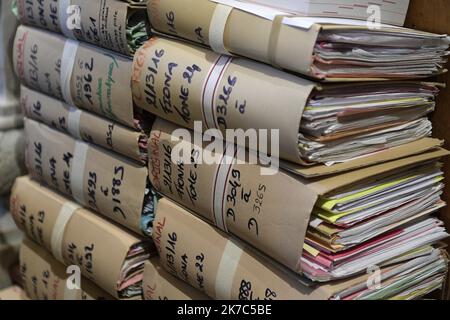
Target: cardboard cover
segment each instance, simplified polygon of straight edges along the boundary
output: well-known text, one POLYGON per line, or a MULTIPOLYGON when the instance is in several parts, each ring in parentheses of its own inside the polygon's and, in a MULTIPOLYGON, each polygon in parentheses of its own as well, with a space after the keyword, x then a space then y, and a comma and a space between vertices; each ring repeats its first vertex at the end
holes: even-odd
MULTIPOLYGON (((369 273, 312 288, 302 285, 294 275, 239 241, 225 234, 192 214, 168 199, 161 199, 156 213, 154 240, 160 255, 161 265, 169 272, 202 291, 213 299, 234 300, 323 300, 334 299, 342 292, 355 286, 373 283, 373 274, 369 273)), ((404 262, 399 261, 392 265, 385 266, 380 270, 383 274, 392 268, 401 266, 404 262)), ((383 280, 382 286, 392 284, 392 278, 383 280)), ((441 250, 442 256, 446 255, 445 251, 441 250)))
MULTIPOLYGON (((187 128, 194 129, 194 121, 201 121, 203 133, 209 129, 219 129, 225 137, 235 143, 235 136, 227 137, 225 129, 241 129, 243 133, 249 130, 267 130, 269 134, 267 146, 271 146, 270 135, 271 130, 279 130, 279 154, 281 159, 289 160, 283 166, 300 175, 308 177, 337 173, 389 160, 415 151, 419 153, 443 144, 440 140, 422 139, 405 147, 392 148, 354 160, 331 166, 322 165, 306 166, 300 156, 298 137, 304 109, 313 90, 319 86, 315 83, 260 63, 243 58, 225 58, 207 49, 181 42, 162 38, 152 38, 137 51, 133 64, 132 86, 134 101, 140 107, 162 118, 187 128), (219 77, 217 70, 222 70, 219 77), (225 64, 223 71, 221 64, 225 64)), ((248 141, 236 141, 246 148, 248 141)), ((270 149, 261 151, 270 154, 270 149)))
POLYGON ((194 129, 194 121, 203 121, 203 131, 210 129, 220 129, 224 136, 227 129, 252 129, 279 130, 280 158, 301 164, 298 148, 298 135, 303 112, 311 93, 316 87, 315 83, 260 63, 243 58, 233 58, 217 79, 211 77, 213 69, 221 63, 220 55, 207 49, 181 42, 162 38, 152 38, 137 51, 133 64, 132 87, 134 100, 136 105, 160 117, 190 129, 194 129), (215 88, 212 103, 206 101, 205 94, 211 88, 215 88))
POLYGON ((60 223, 60 216, 66 213, 67 206, 74 206, 67 199, 33 181, 28 177, 22 177, 17 179, 12 191, 11 200, 11 212, 19 228, 27 234, 30 238, 50 252, 55 256, 55 251, 61 251, 63 262, 66 266, 75 265, 79 266, 83 275, 113 296, 118 298, 118 283, 121 278, 121 273, 124 262, 131 248, 143 241, 143 240, 112 223, 98 216, 91 211, 80 207, 74 212, 65 225, 60 223), (55 241, 59 234, 61 242, 55 241))
POLYGON ((177 127, 169 122, 157 119, 150 135, 149 146, 149 169, 151 183, 157 191, 187 208, 221 229, 245 241, 295 272, 301 272, 299 264, 306 232, 312 211, 319 196, 364 180, 386 174, 404 167, 449 155, 446 150, 440 149, 371 167, 321 179, 308 180, 297 177, 281 170, 274 175, 261 175, 261 166, 254 164, 208 164, 172 162, 172 152, 178 143, 191 151, 193 161, 206 151, 204 147, 185 140, 181 142, 173 141, 172 133, 177 127))
POLYGON ((25 24, 45 29, 59 33, 66 33, 74 38, 127 55, 133 55, 128 44, 127 33, 127 28, 129 17, 137 11, 141 12, 142 17, 145 17, 145 8, 141 6, 134 6, 131 1, 127 2, 116 0, 91 0, 89 1, 77 0, 64 1, 60 0, 43 0, 37 1, 21 0, 17 0, 17 5, 20 21, 25 24), (80 7, 80 23, 81 29, 69 29, 68 25, 74 18, 66 12, 72 5, 80 7), (63 3, 65 8, 60 8, 63 3))
POLYGON ((94 210, 141 235, 141 214, 143 209, 144 197, 147 185, 148 172, 147 168, 125 158, 77 140, 33 120, 25 119, 26 141, 26 165, 31 176, 37 180, 44 183, 68 196, 73 198, 79 203, 94 210))
MULTIPOLYGON (((202 44, 209 45, 210 26, 217 4, 209 0, 150 0, 148 4, 148 13, 151 24, 157 31, 190 40, 202 44)), ((224 43, 227 50, 233 53, 251 58, 262 62, 269 63, 269 48, 273 22, 253 14, 237 9, 232 9, 225 26, 224 37, 224 43)), ((283 68, 308 75, 313 61, 313 50, 321 28, 320 25, 314 25, 308 30, 301 29, 281 24, 279 32, 275 57, 275 63, 283 68)))
POLYGON ((286 273, 275 266, 252 250, 211 226, 169 200, 163 198, 158 204, 153 236, 155 243, 160 254, 162 266, 168 271, 214 299, 227 300, 254 300, 258 299, 275 300, 305 300, 328 299, 328 294, 320 290, 316 290, 303 286, 292 274, 286 273))
MULTIPOLYGON (((367 30, 367 26, 322 24, 316 23, 307 24, 301 28, 288 25, 277 19, 273 20, 233 7, 231 12, 224 23, 223 40, 225 49, 231 53, 274 65, 278 67, 313 77, 311 69, 313 61, 313 51, 321 30, 326 29, 367 30)), ((210 28, 218 3, 208 0, 148 0, 148 14, 152 25, 157 31, 179 37, 205 45, 210 45, 210 28)), ((411 29, 400 29, 396 27, 383 27, 376 32, 411 32, 411 29)), ((350 81, 375 80, 374 79, 346 79, 350 81)), ((284 12, 279 12, 282 16, 286 16, 284 12)))
POLYGON ((163 269, 160 264, 159 258, 155 257, 146 262, 144 269, 143 291, 144 299, 147 300, 209 300, 209 298, 200 291, 192 287, 186 283, 180 280, 163 269))
POLYGON ((66 267, 55 259, 52 255, 30 240, 25 239, 21 246, 20 255, 20 268, 24 287, 29 297, 33 300, 113 300, 114 298, 84 277, 80 277, 80 289, 69 289, 68 282, 71 281, 72 274, 68 272, 66 267))
POLYGON ((79 137, 88 142, 121 154, 136 161, 143 162, 142 153, 139 147, 140 139, 148 139, 145 133, 131 129, 109 120, 75 107, 71 107, 65 103, 61 101, 23 86, 21 88, 21 104, 23 112, 26 117, 43 123, 49 126, 65 133, 71 135, 75 138, 79 137), (77 118, 74 121, 72 117, 77 118))
POLYGON ((17 31, 14 46, 14 64, 16 73, 24 84, 31 88, 47 94, 61 100, 64 98, 74 100, 65 102, 98 114, 103 117, 119 122, 132 128, 136 128, 130 85, 132 62, 129 58, 82 43, 74 42, 54 33, 25 26, 20 26, 17 31))

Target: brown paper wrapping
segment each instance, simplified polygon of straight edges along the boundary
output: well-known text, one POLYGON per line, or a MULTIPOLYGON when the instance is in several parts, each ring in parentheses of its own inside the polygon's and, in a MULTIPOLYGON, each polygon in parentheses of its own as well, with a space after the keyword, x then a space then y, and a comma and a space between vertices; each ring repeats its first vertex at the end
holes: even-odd
POLYGON ((152 38, 137 51, 133 64, 132 86, 134 101, 140 107, 160 117, 187 128, 194 129, 194 121, 203 121, 203 130, 218 128, 225 136, 226 129, 254 129, 279 130, 280 138, 280 158, 297 163, 302 163, 298 149, 298 135, 303 112, 311 93, 316 87, 315 83, 248 59, 234 58, 222 74, 220 81, 211 80, 211 68, 216 65, 220 55, 207 49, 172 40, 161 38, 152 38), (217 83, 213 106, 203 104, 204 94, 203 86, 208 80, 217 83), (212 114, 211 118, 204 114, 212 114))
POLYGON ((110 300, 115 299, 83 276, 80 283, 81 287, 79 290, 75 289, 70 290, 67 286, 70 274, 66 272, 66 267, 55 259, 52 255, 30 240, 25 239, 21 247, 20 256, 21 271, 24 287, 29 297, 33 300, 110 300))
MULTIPOLYGON (((209 44, 210 25, 217 4, 208 0, 150 0, 148 4, 149 18, 153 27, 158 31, 206 45, 209 44)), ((268 20, 241 10, 233 9, 227 21, 224 33, 224 40, 225 48, 232 53, 248 57, 262 62, 269 63, 269 47, 272 33, 273 21, 268 20)), ((313 60, 313 51, 321 26, 315 24, 309 30, 305 30, 281 24, 273 63, 280 67, 310 76, 310 70, 313 60)))
POLYGON ((213 299, 234 300, 253 300, 257 299, 282 300, 328 299, 328 295, 325 291, 312 289, 302 286, 294 276, 279 269, 266 259, 261 257, 248 247, 233 240, 228 236, 201 220, 167 199, 162 199, 158 204, 153 237, 161 258, 161 264, 165 269, 196 288, 204 292, 213 299))
MULTIPOLYGON (((318 35, 322 29, 331 30, 341 29, 352 30, 367 30, 367 26, 362 26, 323 24, 314 24, 308 29, 303 29, 286 25, 276 19, 272 21, 239 9, 233 8, 226 22, 223 34, 223 41, 225 49, 233 54, 239 55, 312 77, 314 77, 311 67, 313 62, 314 47, 318 39, 318 35)), ((152 25, 157 31, 206 45, 210 44, 209 34, 211 22, 216 8, 218 4, 209 0, 148 0, 148 14, 152 25)), ((376 32, 386 33, 402 31, 406 34, 412 30, 387 27, 383 27, 376 32)), ((379 80, 379 78, 351 79, 334 79, 330 81, 356 81, 379 80)))
MULTIPOLYGON (((318 197, 337 189, 342 188, 369 178, 391 173, 397 169, 445 156, 450 154, 446 150, 438 149, 418 155, 326 178, 311 180, 297 178, 281 170, 274 175, 261 175, 261 167, 253 164, 235 164, 228 167, 216 164, 176 163, 172 162, 172 152, 178 140, 172 141, 172 133, 177 127, 169 122, 157 119, 150 135, 149 146, 149 170, 151 183, 157 191, 187 208, 220 228, 252 245, 272 258, 296 272, 301 272, 299 264, 302 253, 304 239, 312 211, 318 197)), ((185 140, 179 143, 186 145, 193 155, 204 151, 202 147, 185 140)))
POLYGON ((75 197, 76 201, 136 232, 141 233, 140 223, 145 191, 147 184, 148 171, 146 167, 141 166, 125 158, 79 141, 30 119, 26 119, 26 165, 31 176, 70 197, 75 197), (87 148, 84 164, 84 169, 80 149, 87 148))
POLYGON ((155 257, 146 262, 144 269, 143 292, 144 300, 209 300, 209 298, 201 292, 175 277, 163 269, 160 265, 159 258, 155 257))
POLYGON ((135 6, 125 2, 116 0, 92 0, 88 1, 78 0, 67 1, 67 5, 75 5, 80 7, 81 29, 76 29, 72 31, 68 30, 66 25, 68 17, 66 13, 61 11, 61 5, 59 0, 42 0, 38 1, 18 0, 17 6, 20 20, 22 23, 60 33, 68 32, 67 36, 118 52, 127 55, 133 55, 129 47, 126 32, 129 17, 137 11, 141 11, 141 15, 145 18, 145 9, 141 6, 135 6))
MULTIPOLYGON (((234 300, 324 300, 333 299, 340 293, 357 285, 366 284, 369 277, 374 276, 370 273, 331 283, 312 288, 302 285, 294 275, 258 253, 251 248, 225 234, 192 214, 168 199, 162 199, 158 205, 155 222, 155 232, 153 236, 155 243, 160 254, 161 265, 169 272, 202 291, 213 299, 234 300)), ((388 271, 392 267, 401 266, 401 262, 393 266, 388 266, 382 269, 383 273, 388 271)), ((393 279, 387 279, 387 285, 393 279)), ((442 251, 443 256, 447 254, 442 251)))
MULTIPOLYGON (((78 122, 78 129, 75 133, 85 141, 121 154, 136 161, 143 162, 139 145, 139 139, 146 136, 143 132, 135 131, 119 124, 78 108, 80 115, 78 122)), ((65 103, 61 101, 23 86, 21 88, 21 102, 23 113, 29 118, 43 123, 51 127, 77 138, 70 129, 70 119, 73 109, 65 103)))
POLYGON ((118 283, 124 262, 131 247, 143 241, 142 240, 121 228, 96 215, 92 212, 81 208, 75 211, 65 226, 61 227, 58 219, 62 213, 63 208, 67 206, 68 200, 56 193, 39 185, 28 177, 23 177, 17 179, 12 191, 11 204, 11 212, 18 226, 33 240, 54 254, 54 248, 59 245, 54 243, 55 232, 63 232, 61 246, 64 265, 78 265, 83 275, 113 296, 118 298, 118 283))
POLYGON ((66 57, 74 57, 73 69, 70 75, 62 71, 71 68, 70 61, 62 60, 66 42, 71 44, 74 40, 67 40, 62 36, 30 27, 20 26, 16 34, 14 49, 14 64, 16 73, 24 84, 31 88, 63 100, 64 87, 69 92, 75 106, 95 113, 133 128, 135 127, 133 104, 131 92, 129 88, 132 68, 132 61, 126 57, 85 44, 79 43, 76 52, 69 51, 66 57), (67 74, 67 83, 62 83, 65 74, 67 74))

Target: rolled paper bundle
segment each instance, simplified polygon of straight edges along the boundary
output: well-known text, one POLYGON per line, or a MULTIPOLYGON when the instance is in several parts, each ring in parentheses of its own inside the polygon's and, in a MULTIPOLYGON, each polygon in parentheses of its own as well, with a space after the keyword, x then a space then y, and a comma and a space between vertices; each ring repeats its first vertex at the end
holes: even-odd
POLYGON ((25 26, 20 26, 17 31, 14 44, 14 64, 16 73, 24 84, 31 88, 64 101, 71 105, 90 111, 134 129, 145 129, 145 115, 142 111, 134 109, 130 87, 132 62, 129 58, 113 52, 76 41, 51 32, 25 26))
POLYGON ((443 286, 448 263, 447 254, 442 250, 425 246, 398 259, 379 270, 379 287, 371 287, 373 280, 369 274, 312 288, 302 285, 293 275, 259 253, 221 232, 169 200, 163 198, 158 205, 153 237, 161 258, 161 264, 166 270, 195 287, 204 292, 213 299, 236 300, 315 300, 338 299, 342 300, 361 299, 401 299, 420 296, 443 286))
POLYGON ((18 226, 34 241, 50 252, 59 261, 67 266, 76 265, 85 277, 96 284, 115 298, 126 298, 141 297, 144 262, 153 254, 153 244, 128 232, 116 225, 98 216, 91 211, 87 210, 33 181, 28 176, 17 179, 12 191, 11 204, 11 212, 18 226))
POLYGON ((68 268, 60 262, 55 259, 50 253, 29 239, 25 239, 21 246, 20 255, 20 267, 24 288, 29 298, 33 300, 113 300, 114 298, 94 284, 86 278, 76 273, 76 268, 68 268))
POLYGON ((209 300, 209 298, 200 291, 192 287, 166 271, 161 266, 158 258, 156 257, 146 262, 144 268, 143 295, 145 300, 209 300))
POLYGON ((10 287, 2 290, 0 290, 0 300, 15 301, 29 300, 29 298, 25 292, 21 287, 15 285, 15 286, 10 287))
POLYGON ((171 201, 164 198, 158 204, 153 238, 161 259, 161 265, 168 271, 194 287, 204 292, 213 299, 222 300, 243 300, 247 298, 258 299, 283 300, 292 299, 327 299, 323 292, 315 291, 303 286, 291 275, 280 270, 268 261, 259 256, 249 248, 245 248, 239 243, 234 241, 205 222, 194 216, 171 201))
POLYGON ((443 66, 447 61, 450 39, 445 35, 440 35, 404 28, 371 24, 366 21, 332 19, 317 17, 300 17, 275 9, 234 0, 149 0, 148 5, 149 18, 153 28, 160 32, 210 46, 215 51, 220 53, 240 55, 317 79, 332 81, 351 81, 397 79, 409 79, 429 77, 446 71, 443 66))
POLYGON ((92 0, 88 1, 76 0, 42 0, 38 1, 16 0, 15 6, 21 23, 32 26, 63 34, 67 38, 88 42, 94 45, 108 49, 127 55, 132 56, 137 48, 150 37, 150 26, 147 20, 145 7, 133 5, 141 1, 128 1, 129 3, 118 0, 92 0))
POLYGON ((371 162, 365 158, 376 153, 380 155, 388 150, 415 141, 422 141, 431 134, 431 122, 424 117, 434 110, 440 84, 408 81, 331 85, 323 86, 262 64, 243 58, 235 58, 217 54, 207 49, 168 39, 153 38, 141 47, 135 55, 133 66, 132 85, 134 101, 140 107, 160 117, 198 132, 217 128, 224 139, 264 153, 269 153, 304 167, 318 165, 330 171, 336 171, 332 163, 352 168, 358 161, 371 162), (257 136, 265 131, 268 137, 257 136), (230 134, 227 129, 237 130, 230 134), (201 123, 199 130, 196 121, 201 123))
POLYGON ((154 208, 156 197, 148 181, 148 169, 145 167, 116 154, 105 151, 84 142, 78 141, 66 135, 30 119, 26 119, 25 123, 26 139, 26 164, 30 175, 37 180, 75 200, 79 203, 113 220, 123 226, 139 234, 151 234, 154 208))
POLYGON ((209 145, 200 143, 191 137, 178 137, 174 132, 177 126, 159 118, 155 123, 150 135, 149 150, 149 169, 151 182, 156 191, 187 208, 224 231, 245 241, 295 272, 304 275, 313 281, 322 282, 348 277, 364 271, 370 263, 381 264, 417 247, 433 243, 447 237, 441 222, 428 216, 445 205, 441 199, 443 174, 437 160, 450 154, 447 150, 437 149, 377 165, 332 176, 308 180, 296 177, 282 170, 266 174, 264 166, 247 162, 246 151, 218 140, 209 145), (382 243, 384 250, 382 254, 376 250, 382 243))
POLYGON ((26 117, 43 123, 55 129, 70 135, 75 138, 101 147, 113 151, 144 164, 148 162, 147 147, 148 137, 145 132, 133 130, 120 124, 75 107, 68 105, 61 101, 23 86, 21 88, 21 101, 22 109, 26 117))

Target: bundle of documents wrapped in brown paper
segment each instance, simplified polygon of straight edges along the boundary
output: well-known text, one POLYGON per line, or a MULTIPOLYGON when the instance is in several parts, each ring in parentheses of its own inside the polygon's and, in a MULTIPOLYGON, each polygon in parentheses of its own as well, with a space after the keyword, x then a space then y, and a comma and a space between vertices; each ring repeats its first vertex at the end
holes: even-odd
POLYGON ((148 2, 149 19, 156 35, 136 51, 133 63, 132 83, 133 99, 138 106, 171 123, 158 119, 153 125, 148 146, 150 180, 155 190, 174 201, 160 200, 156 210, 153 237, 166 269, 213 298, 226 299, 415 299, 442 287, 448 263, 441 241, 449 237, 441 220, 434 214, 446 205, 441 199, 444 187, 441 158, 450 154, 439 146, 444 142, 431 138, 432 124, 426 117, 436 109, 436 98, 444 84, 422 80, 445 72, 450 40, 448 36, 386 25, 371 25, 369 21, 342 19, 342 14, 332 17, 305 17, 273 1, 197 0, 148 2), (270 176, 262 175, 264 153, 271 149, 252 149, 256 145, 225 134, 227 130, 279 130, 281 170, 270 176), (180 126, 202 133, 208 129, 218 129, 227 140, 219 152, 206 141, 190 141, 177 130, 180 126), (380 287, 370 287, 370 272, 374 267, 381 271, 380 287), (194 268, 193 257, 205 257, 196 263, 210 267, 206 273, 194 268), (214 164, 201 162, 203 153, 222 160, 214 164), (174 157, 180 151, 199 155, 188 160, 174 157), (257 164, 247 161, 253 150, 261 153, 257 164), (223 237, 224 245, 211 245, 212 237, 223 237), (330 281, 314 290, 308 287, 330 281), (180 186, 189 186, 185 193, 180 186), (190 252, 183 257, 178 252, 190 252))
POLYGON ((251 4, 234 0, 187 0, 183 1, 173 0, 151 0, 148 5, 150 22, 155 30, 209 46, 219 53, 231 53, 264 62, 320 80, 341 81, 354 81, 374 79, 411 79, 432 76, 443 72, 447 58, 450 39, 445 35, 439 35, 410 29, 379 24, 372 26, 366 21, 316 17, 301 17, 265 6, 251 4))
POLYGON ((20 22, 13 44, 14 69, 21 82, 20 104, 25 115, 26 164, 29 175, 15 180, 10 208, 16 223, 29 238, 22 243, 20 262, 26 292, 31 299, 257 300, 339 300, 418 299, 443 287, 449 267, 445 243, 449 235, 437 212, 447 205, 442 199, 445 187, 442 159, 449 155, 442 140, 432 137, 433 127, 428 117, 438 107, 439 95, 446 85, 431 77, 445 73, 450 44, 449 36, 402 28, 409 1, 386 2, 379 8, 383 14, 380 21, 368 19, 370 1, 360 0, 352 12, 341 2, 248 0, 104 0, 36 1, 17 0, 15 8, 20 22), (79 268, 83 285, 72 291, 66 268, 79 268))

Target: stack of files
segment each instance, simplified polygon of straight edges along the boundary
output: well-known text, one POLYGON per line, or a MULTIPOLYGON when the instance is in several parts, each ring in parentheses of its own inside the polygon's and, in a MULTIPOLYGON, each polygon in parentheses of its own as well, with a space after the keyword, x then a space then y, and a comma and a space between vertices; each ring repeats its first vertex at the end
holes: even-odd
POLYGON ((22 117, 20 113, 20 105, 18 95, 18 81, 13 72, 12 53, 13 38, 17 27, 17 21, 10 9, 11 7, 12 0, 5 0, 0 2, 0 131, 8 130, 20 127, 22 126, 22 117))
POLYGON ((0 300, 13 301, 24 301, 29 300, 28 296, 27 295, 23 289, 16 285, 2 290, 0 290, 0 300))
MULTIPOLYGON (((446 205, 441 199, 443 187, 443 174, 438 160, 450 153, 440 148, 430 150, 417 155, 405 154, 399 159, 348 172, 308 180, 294 176, 282 170, 272 175, 262 175, 262 167, 232 156, 239 153, 234 145, 227 144, 221 154, 211 150, 213 159, 219 158, 218 164, 179 162, 175 164, 167 160, 167 150, 197 150, 201 155, 208 152, 204 147, 175 136, 176 125, 157 119, 151 132, 149 171, 152 184, 158 192, 183 206, 220 229, 241 239, 296 273, 304 283, 332 281, 358 275, 375 265, 388 265, 402 257, 413 255, 420 248, 438 243, 448 237, 442 222, 431 215, 446 205), (179 192, 180 181, 189 186, 189 193, 179 192), (189 180, 192 175, 196 177, 195 181, 189 180)), ((154 222, 153 231, 157 232, 158 227, 154 222)), ((161 219, 156 211, 156 219, 161 219)))
POLYGON ((21 99, 23 112, 26 117, 43 123, 50 127, 89 143, 120 154, 142 164, 146 164, 148 160, 147 149, 148 136, 145 132, 132 130, 118 123, 81 109, 71 107, 61 101, 23 86, 21 88, 21 99))
POLYGON ((249 300, 263 299, 268 300, 325 300, 329 299, 344 300, 363 300, 382 299, 407 300, 421 297, 437 289, 442 288, 448 269, 448 260, 446 252, 438 246, 425 245, 412 250, 381 266, 377 278, 370 274, 360 276, 311 288, 304 286, 289 272, 239 241, 228 236, 169 200, 162 198, 157 209, 153 238, 159 252, 162 266, 169 272, 177 276, 214 299, 249 300), (176 233, 176 247, 173 237, 176 233))
MULTIPOLYGON (((436 106, 436 97, 442 84, 413 80, 445 73, 450 37, 392 26, 368 27, 367 21, 317 17, 297 17, 277 9, 236 0, 152 1, 147 2, 149 17, 156 35, 137 50, 133 63, 132 86, 134 100, 137 106, 159 117, 153 124, 148 145, 150 181, 157 192, 166 197, 158 202, 152 235, 165 269, 216 299, 415 299, 443 287, 448 261, 440 243, 450 236, 434 213, 446 205, 442 200, 443 174, 439 160, 450 153, 440 148, 442 141, 431 139, 432 125, 426 117, 436 106), (264 167, 246 160, 255 151, 271 154, 272 166, 278 155, 272 149, 244 151, 250 146, 232 136, 218 148, 221 139, 211 148, 176 131, 180 126, 203 133, 203 129, 218 129, 224 137, 226 129, 279 130, 281 164, 283 169, 269 176, 262 174, 264 167), (183 154, 207 154, 217 161, 213 164, 184 159, 172 160, 181 149, 183 154), (374 267, 382 268, 381 286, 374 289, 367 286, 368 270, 374 267), (299 78, 297 74, 322 83, 299 78)), ((262 154, 258 163, 267 164, 262 154)))
POLYGON ((209 300, 208 296, 207 296, 200 291, 192 287, 188 284, 167 272, 161 265, 158 257, 154 257, 145 263, 144 269, 143 290, 143 299, 146 300, 209 300))
POLYGON ((89 144, 74 139, 45 125, 29 119, 25 119, 26 153, 26 164, 29 174, 36 180, 59 192, 75 200, 79 204, 91 209, 125 227, 136 234, 151 234, 156 197, 148 180, 148 168, 114 153, 106 151, 89 144))
MULTIPOLYGON (((35 242, 51 253, 62 265, 77 265, 83 276, 106 292, 108 298, 125 299, 142 299, 142 288, 144 264, 154 252, 149 237, 145 238, 152 230, 153 213, 156 197, 148 182, 147 151, 148 134, 152 119, 145 111, 134 107, 130 83, 132 72, 132 58, 137 48, 149 38, 150 32, 145 3, 141 1, 100 0, 86 1, 61 1, 48 0, 38 1, 16 0, 14 9, 22 24, 18 27, 13 44, 13 63, 15 72, 21 83, 21 105, 25 115, 26 164, 30 177, 17 178, 12 195, 12 212, 19 227, 35 242)), ((41 292, 33 294, 31 298, 66 298, 66 294, 76 299, 101 298, 106 295, 86 295, 82 293, 52 292, 40 287, 41 292)), ((36 276, 29 274, 32 280, 36 276)))
POLYGON ((20 268, 24 290, 29 298, 33 300, 114 300, 114 298, 85 277, 76 278, 76 274, 67 273, 67 267, 56 259, 47 251, 29 239, 25 239, 21 245, 20 254, 20 268))
POLYGON ((343 18, 368 20, 373 12, 373 9, 369 10, 371 5, 375 5, 379 8, 381 23, 402 26, 406 18, 410 0, 383 1, 378 3, 368 0, 334 0, 325 2, 318 0, 237 0, 242 2, 259 4, 288 12, 300 16, 322 17, 343 18))
POLYGON ((91 211, 84 209, 56 193, 42 186, 26 177, 17 178, 11 194, 11 211, 16 223, 34 242, 53 254, 54 258, 66 266, 75 265, 79 267, 82 275, 97 285, 116 299, 130 299, 142 297, 142 290, 143 270, 145 261, 149 259, 154 250, 153 245, 150 241, 127 232, 118 226, 98 216, 91 211))
POLYGON ((319 80, 340 81, 348 81, 378 79, 408 79, 432 76, 446 71, 443 65, 447 62, 448 49, 450 41, 446 35, 440 35, 398 27, 384 25, 368 28, 368 21, 321 17, 304 17, 292 16, 288 17, 289 13, 265 6, 234 0, 167 0, 163 1, 151 0, 148 5, 150 22, 156 31, 210 46, 216 52, 243 56, 311 77, 319 80))
POLYGON ((303 270, 308 276, 317 281, 325 281, 344 276, 361 263, 367 264, 369 260, 374 258, 379 259, 383 254, 390 255, 405 247, 415 248, 417 243, 428 239, 432 242, 447 236, 442 222, 434 218, 427 218, 430 214, 444 207, 445 203, 441 199, 444 187, 443 183, 444 175, 438 163, 428 163, 421 166, 411 168, 375 182, 371 181, 329 194, 323 197, 317 202, 308 231, 306 242, 312 248, 302 256, 303 270))
MULTIPOLYGON (((142 111, 134 108, 131 91, 129 87, 132 71, 132 59, 110 51, 72 40, 51 32, 21 25, 17 31, 14 43, 14 63, 15 71, 22 84, 32 89, 66 102, 70 107, 83 109, 119 123, 134 131, 145 131, 147 118, 142 111)), ((71 119, 65 119, 71 126, 76 127, 80 117, 75 111, 71 119)))
MULTIPOLYGON (((115 299, 85 277, 81 277, 80 287, 72 286, 68 286, 71 280, 65 266, 58 261, 48 252, 27 238, 23 243, 20 250, 21 273, 24 287, 30 298, 34 300, 110 300, 115 299)), ((143 299, 148 300, 208 300, 209 298, 198 290, 190 286, 172 275, 163 269, 160 265, 159 258, 155 257, 146 261, 144 265, 143 280, 143 299)), ((18 293, 23 291, 13 290, 18 293)))
MULTIPOLYGON (((433 126, 426 116, 435 109, 437 95, 442 84, 430 82, 410 81, 382 82, 366 82, 347 84, 322 85, 245 58, 231 58, 219 55, 207 49, 169 39, 157 38, 146 42, 137 52, 133 64, 132 87, 136 105, 160 117, 184 127, 198 131, 195 121, 201 121, 203 130, 218 129, 225 140, 235 142, 235 136, 229 136, 225 129, 262 130, 279 131, 279 157, 293 163, 282 163, 282 166, 288 167, 303 175, 307 167, 317 166, 332 173, 335 169, 325 167, 340 164, 350 169, 358 162, 369 162, 366 157, 385 153, 390 150, 416 142, 429 144, 433 126), (191 76, 187 77, 185 65, 196 66, 191 76), (160 98, 165 96, 168 89, 171 93, 169 100, 160 98), (170 80, 165 76, 170 72, 170 80), (155 57, 158 52, 165 53, 155 57), (188 96, 182 95, 187 90, 188 96)), ((245 146, 246 140, 237 140, 238 144, 245 146)), ((272 150, 257 150, 265 153, 272 150)))
POLYGON ((38 27, 62 34, 69 39, 75 39, 118 52, 125 55, 132 56, 137 48, 148 39, 150 30, 149 23, 146 16, 144 1, 102 0, 91 0, 87 1, 73 0, 69 1, 57 0, 42 0, 38 1, 16 0, 14 9, 17 13, 19 19, 22 24, 38 27), (73 22, 72 28, 68 27, 73 22))

